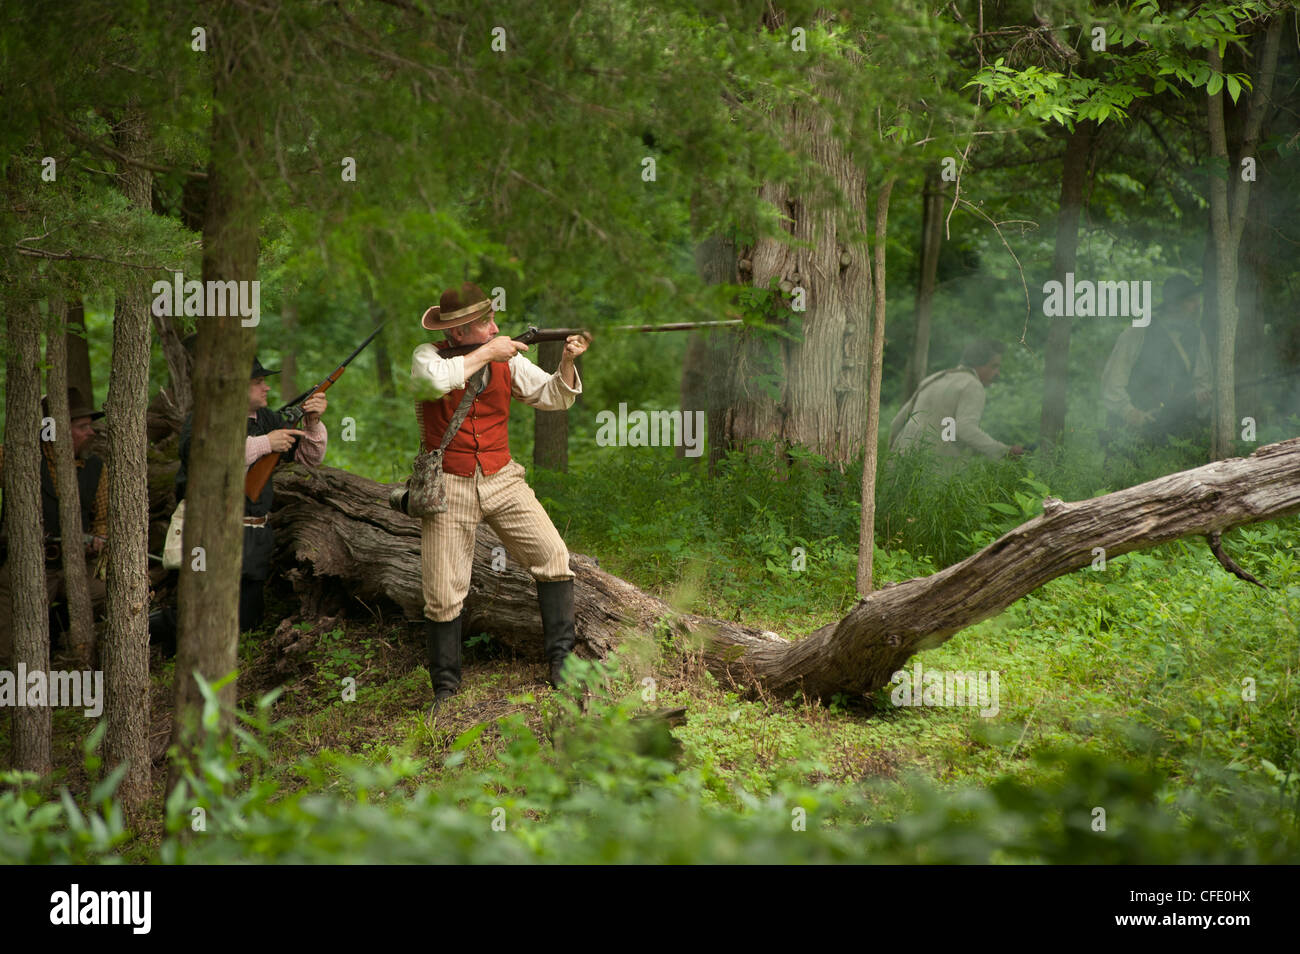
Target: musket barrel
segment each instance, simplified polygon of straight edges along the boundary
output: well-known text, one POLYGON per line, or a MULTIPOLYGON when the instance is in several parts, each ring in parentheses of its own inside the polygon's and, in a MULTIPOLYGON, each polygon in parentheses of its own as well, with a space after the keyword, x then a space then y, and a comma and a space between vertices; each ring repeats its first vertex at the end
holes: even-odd
POLYGON ((673 323, 656 325, 643 325, 615 326, 609 330, 647 333, 652 332, 685 331, 716 327, 732 327, 744 324, 741 319, 718 321, 673 323))

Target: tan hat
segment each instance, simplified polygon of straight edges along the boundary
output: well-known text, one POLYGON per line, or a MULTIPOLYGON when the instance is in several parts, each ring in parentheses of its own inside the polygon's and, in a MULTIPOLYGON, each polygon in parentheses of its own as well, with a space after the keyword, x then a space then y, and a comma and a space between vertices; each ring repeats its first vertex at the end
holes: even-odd
POLYGON ((431 307, 423 314, 421 323, 424 328, 433 331, 444 330, 471 322, 492 312, 492 305, 490 300, 477 285, 471 282, 464 282, 459 288, 446 290, 442 293, 439 304, 431 307))

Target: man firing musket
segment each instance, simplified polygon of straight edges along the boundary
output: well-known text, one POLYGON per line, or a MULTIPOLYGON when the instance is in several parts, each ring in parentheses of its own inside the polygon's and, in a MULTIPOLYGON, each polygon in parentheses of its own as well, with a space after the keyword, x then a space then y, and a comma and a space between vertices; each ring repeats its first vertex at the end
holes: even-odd
MULTIPOLYGON (((445 335, 443 341, 418 345, 413 354, 411 380, 417 391, 417 421, 423 450, 441 448, 446 510, 421 516, 422 575, 427 659, 436 708, 457 691, 461 681, 462 620, 471 577, 476 527, 485 520, 500 538, 509 557, 536 579, 550 685, 559 685, 564 662, 576 642, 572 578, 567 547, 526 481, 524 468, 511 458, 508 439, 510 400, 519 400, 539 410, 568 410, 582 389, 574 361, 588 349, 588 337, 580 332, 565 335, 565 349, 555 373, 546 373, 521 355, 529 345, 500 335, 491 301, 476 284, 466 282, 441 294, 440 302, 423 313, 421 327, 445 335)), ((406 511, 408 495, 399 491, 392 503, 406 511)))

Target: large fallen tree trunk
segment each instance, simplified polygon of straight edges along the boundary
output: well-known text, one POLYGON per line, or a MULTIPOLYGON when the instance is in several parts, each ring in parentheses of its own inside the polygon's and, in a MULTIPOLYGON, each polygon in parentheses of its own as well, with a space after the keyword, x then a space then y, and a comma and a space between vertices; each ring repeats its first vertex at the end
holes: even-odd
MULTIPOLYGON (((680 637, 700 637, 708 667, 727 683, 782 696, 801 690, 810 697, 828 698, 837 692, 867 693, 884 686, 913 653, 940 645, 955 633, 993 615, 1046 582, 1091 563, 1099 547, 1108 559, 1191 535, 1214 535, 1235 527, 1300 512, 1300 442, 1299 438, 1261 448, 1250 457, 1224 460, 1093 499, 1069 504, 1048 497, 1043 513, 963 561, 930 576, 889 585, 858 602, 847 616, 798 640, 720 620, 675 612, 667 603, 600 569, 590 557, 572 554, 580 656, 604 657, 629 630, 647 633, 662 625, 680 637)), ((336 589, 363 602, 395 602, 410 619, 422 618, 418 522, 386 507, 388 487, 330 467, 310 472, 297 465, 280 469, 275 478, 280 565, 299 564, 289 575, 309 605, 336 589)), ((470 631, 486 630, 524 656, 540 656, 541 632, 533 582, 523 569, 504 560, 498 539, 484 526, 479 530, 468 607, 470 631)))

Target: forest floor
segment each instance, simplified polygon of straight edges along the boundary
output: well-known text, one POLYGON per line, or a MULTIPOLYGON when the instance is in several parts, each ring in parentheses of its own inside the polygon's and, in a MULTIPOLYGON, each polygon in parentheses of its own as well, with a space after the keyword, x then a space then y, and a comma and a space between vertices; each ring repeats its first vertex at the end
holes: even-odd
MULTIPOLYGON (((1251 587, 1224 573, 1199 539, 1181 541, 1064 576, 908 663, 923 670, 997 675, 996 695, 976 705, 897 705, 889 687, 868 698, 820 700, 753 698, 718 684, 693 655, 632 633, 627 644, 637 650, 600 675, 580 666, 587 689, 549 690, 543 664, 503 653, 487 633, 468 634, 461 691, 434 715, 421 631, 401 619, 361 607, 345 616, 299 621, 288 589, 270 588, 266 628, 240 637, 239 697, 244 711, 275 690, 260 771, 276 780, 275 801, 298 794, 348 792, 348 764, 415 766, 400 781, 404 791, 449 786, 500 771, 507 787, 526 777, 508 773, 511 724, 527 726, 543 754, 560 751, 553 738, 567 701, 607 692, 618 705, 637 710, 685 709, 685 723, 672 729, 671 761, 703 781, 702 800, 739 815, 767 796, 833 784, 865 795, 869 823, 898 822, 930 791, 987 790, 1012 779, 1033 787, 1050 784, 1052 752, 1065 749, 1157 765, 1162 781, 1154 801, 1170 804, 1192 789, 1214 790, 1223 769, 1300 796, 1300 517, 1237 530, 1224 538, 1226 548, 1269 587, 1251 587)), ((795 639, 839 617, 854 597, 852 551, 831 541, 809 540, 807 571, 792 575, 762 533, 743 546, 666 538, 641 527, 562 527, 574 551, 599 554, 602 567, 688 611, 762 627, 795 639), (624 531, 644 534, 645 546, 630 546, 624 531)), ((92 723, 73 710, 55 711, 54 775, 40 784, 51 798, 64 786, 80 799, 92 786, 99 764, 82 753, 92 723)), ((153 647, 151 715, 157 807, 163 805, 174 666, 153 647)), ((138 861, 153 859, 164 837, 161 811, 142 819, 123 856, 138 861)), ((900 549, 877 551, 877 584, 931 569, 900 549)), ((0 751, 8 751, 8 719, 0 728, 0 751)), ((526 783, 547 784, 544 771, 526 783)))

